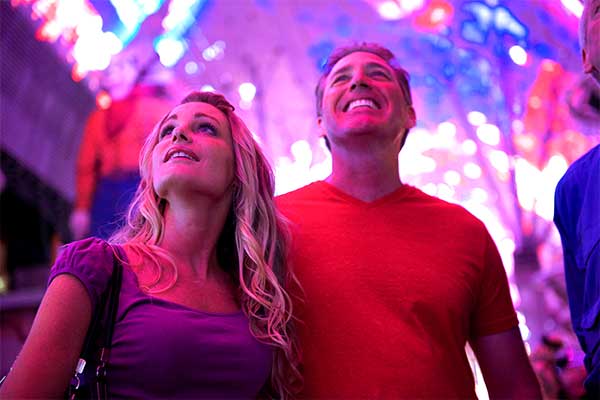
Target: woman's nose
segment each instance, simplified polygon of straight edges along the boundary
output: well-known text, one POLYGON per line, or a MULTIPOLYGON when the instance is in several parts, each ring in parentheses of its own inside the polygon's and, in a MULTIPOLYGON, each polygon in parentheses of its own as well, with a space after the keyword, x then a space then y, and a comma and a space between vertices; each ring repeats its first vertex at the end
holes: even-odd
POLYGON ((172 138, 173 142, 180 141, 189 142, 189 136, 186 134, 184 129, 182 128, 176 128, 173 132, 172 138))

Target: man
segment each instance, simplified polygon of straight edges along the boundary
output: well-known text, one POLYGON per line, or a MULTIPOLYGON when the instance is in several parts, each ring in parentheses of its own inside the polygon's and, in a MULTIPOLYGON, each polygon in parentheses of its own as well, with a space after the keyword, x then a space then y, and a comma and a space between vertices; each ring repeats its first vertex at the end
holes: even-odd
MULTIPOLYGON (((563 249, 567 289, 572 323, 585 355, 584 363, 589 375, 584 384, 590 398, 600 398, 600 144, 572 164, 556 187, 554 221, 560 233, 563 249)), ((600 84, 600 0, 585 0, 583 13, 580 22, 580 41, 584 71, 589 74, 600 84)))
POLYGON ((291 261, 304 292, 304 301, 298 305, 299 331, 304 357, 305 398, 475 398, 474 380, 465 351, 467 340, 476 354, 491 397, 527 399, 540 397, 539 387, 526 355, 509 293, 506 275, 496 248, 484 225, 461 207, 439 200, 400 182, 398 156, 408 132, 415 122, 407 73, 399 67, 392 53, 377 45, 364 44, 336 50, 330 57, 317 87, 317 122, 331 149, 333 164, 332 174, 325 181, 317 182, 277 198, 281 209, 292 222, 293 236, 291 261))

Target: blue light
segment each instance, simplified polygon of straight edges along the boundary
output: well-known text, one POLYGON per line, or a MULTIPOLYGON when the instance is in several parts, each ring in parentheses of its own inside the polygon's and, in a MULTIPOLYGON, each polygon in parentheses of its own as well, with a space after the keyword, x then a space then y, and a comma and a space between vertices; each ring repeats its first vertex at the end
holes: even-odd
POLYGON ((526 27, 518 21, 514 15, 507 9, 503 7, 497 7, 494 14, 494 25, 497 30, 501 32, 507 32, 518 39, 522 39, 526 37, 528 32, 526 27))
POLYGON ((466 40, 474 43, 481 44, 485 43, 487 39, 487 31, 485 32, 480 29, 476 21, 464 21, 461 26, 461 36, 466 40))

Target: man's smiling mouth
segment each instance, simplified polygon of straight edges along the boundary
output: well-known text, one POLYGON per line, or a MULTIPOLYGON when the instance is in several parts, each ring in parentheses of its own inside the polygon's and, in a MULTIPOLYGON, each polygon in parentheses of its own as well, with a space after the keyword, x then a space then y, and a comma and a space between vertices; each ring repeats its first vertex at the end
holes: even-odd
POLYGON ((346 112, 347 112, 359 107, 367 107, 372 109, 379 110, 380 106, 373 100, 368 98, 360 98, 362 99, 358 99, 350 101, 346 106, 344 110, 346 112))

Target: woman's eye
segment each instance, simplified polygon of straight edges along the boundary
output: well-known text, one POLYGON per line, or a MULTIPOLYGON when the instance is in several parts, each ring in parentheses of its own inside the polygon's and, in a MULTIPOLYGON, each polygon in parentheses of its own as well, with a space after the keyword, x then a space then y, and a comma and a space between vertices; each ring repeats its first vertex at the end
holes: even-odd
POLYGON ((159 139, 161 139, 168 135, 169 135, 173 132, 174 128, 174 127, 170 125, 166 127, 165 127, 161 130, 159 135, 159 139))
POLYGON ((193 131, 199 133, 203 133, 208 134, 212 136, 216 136, 217 134, 217 130, 214 125, 211 124, 206 122, 201 122, 203 123, 198 123, 193 126, 193 131))

